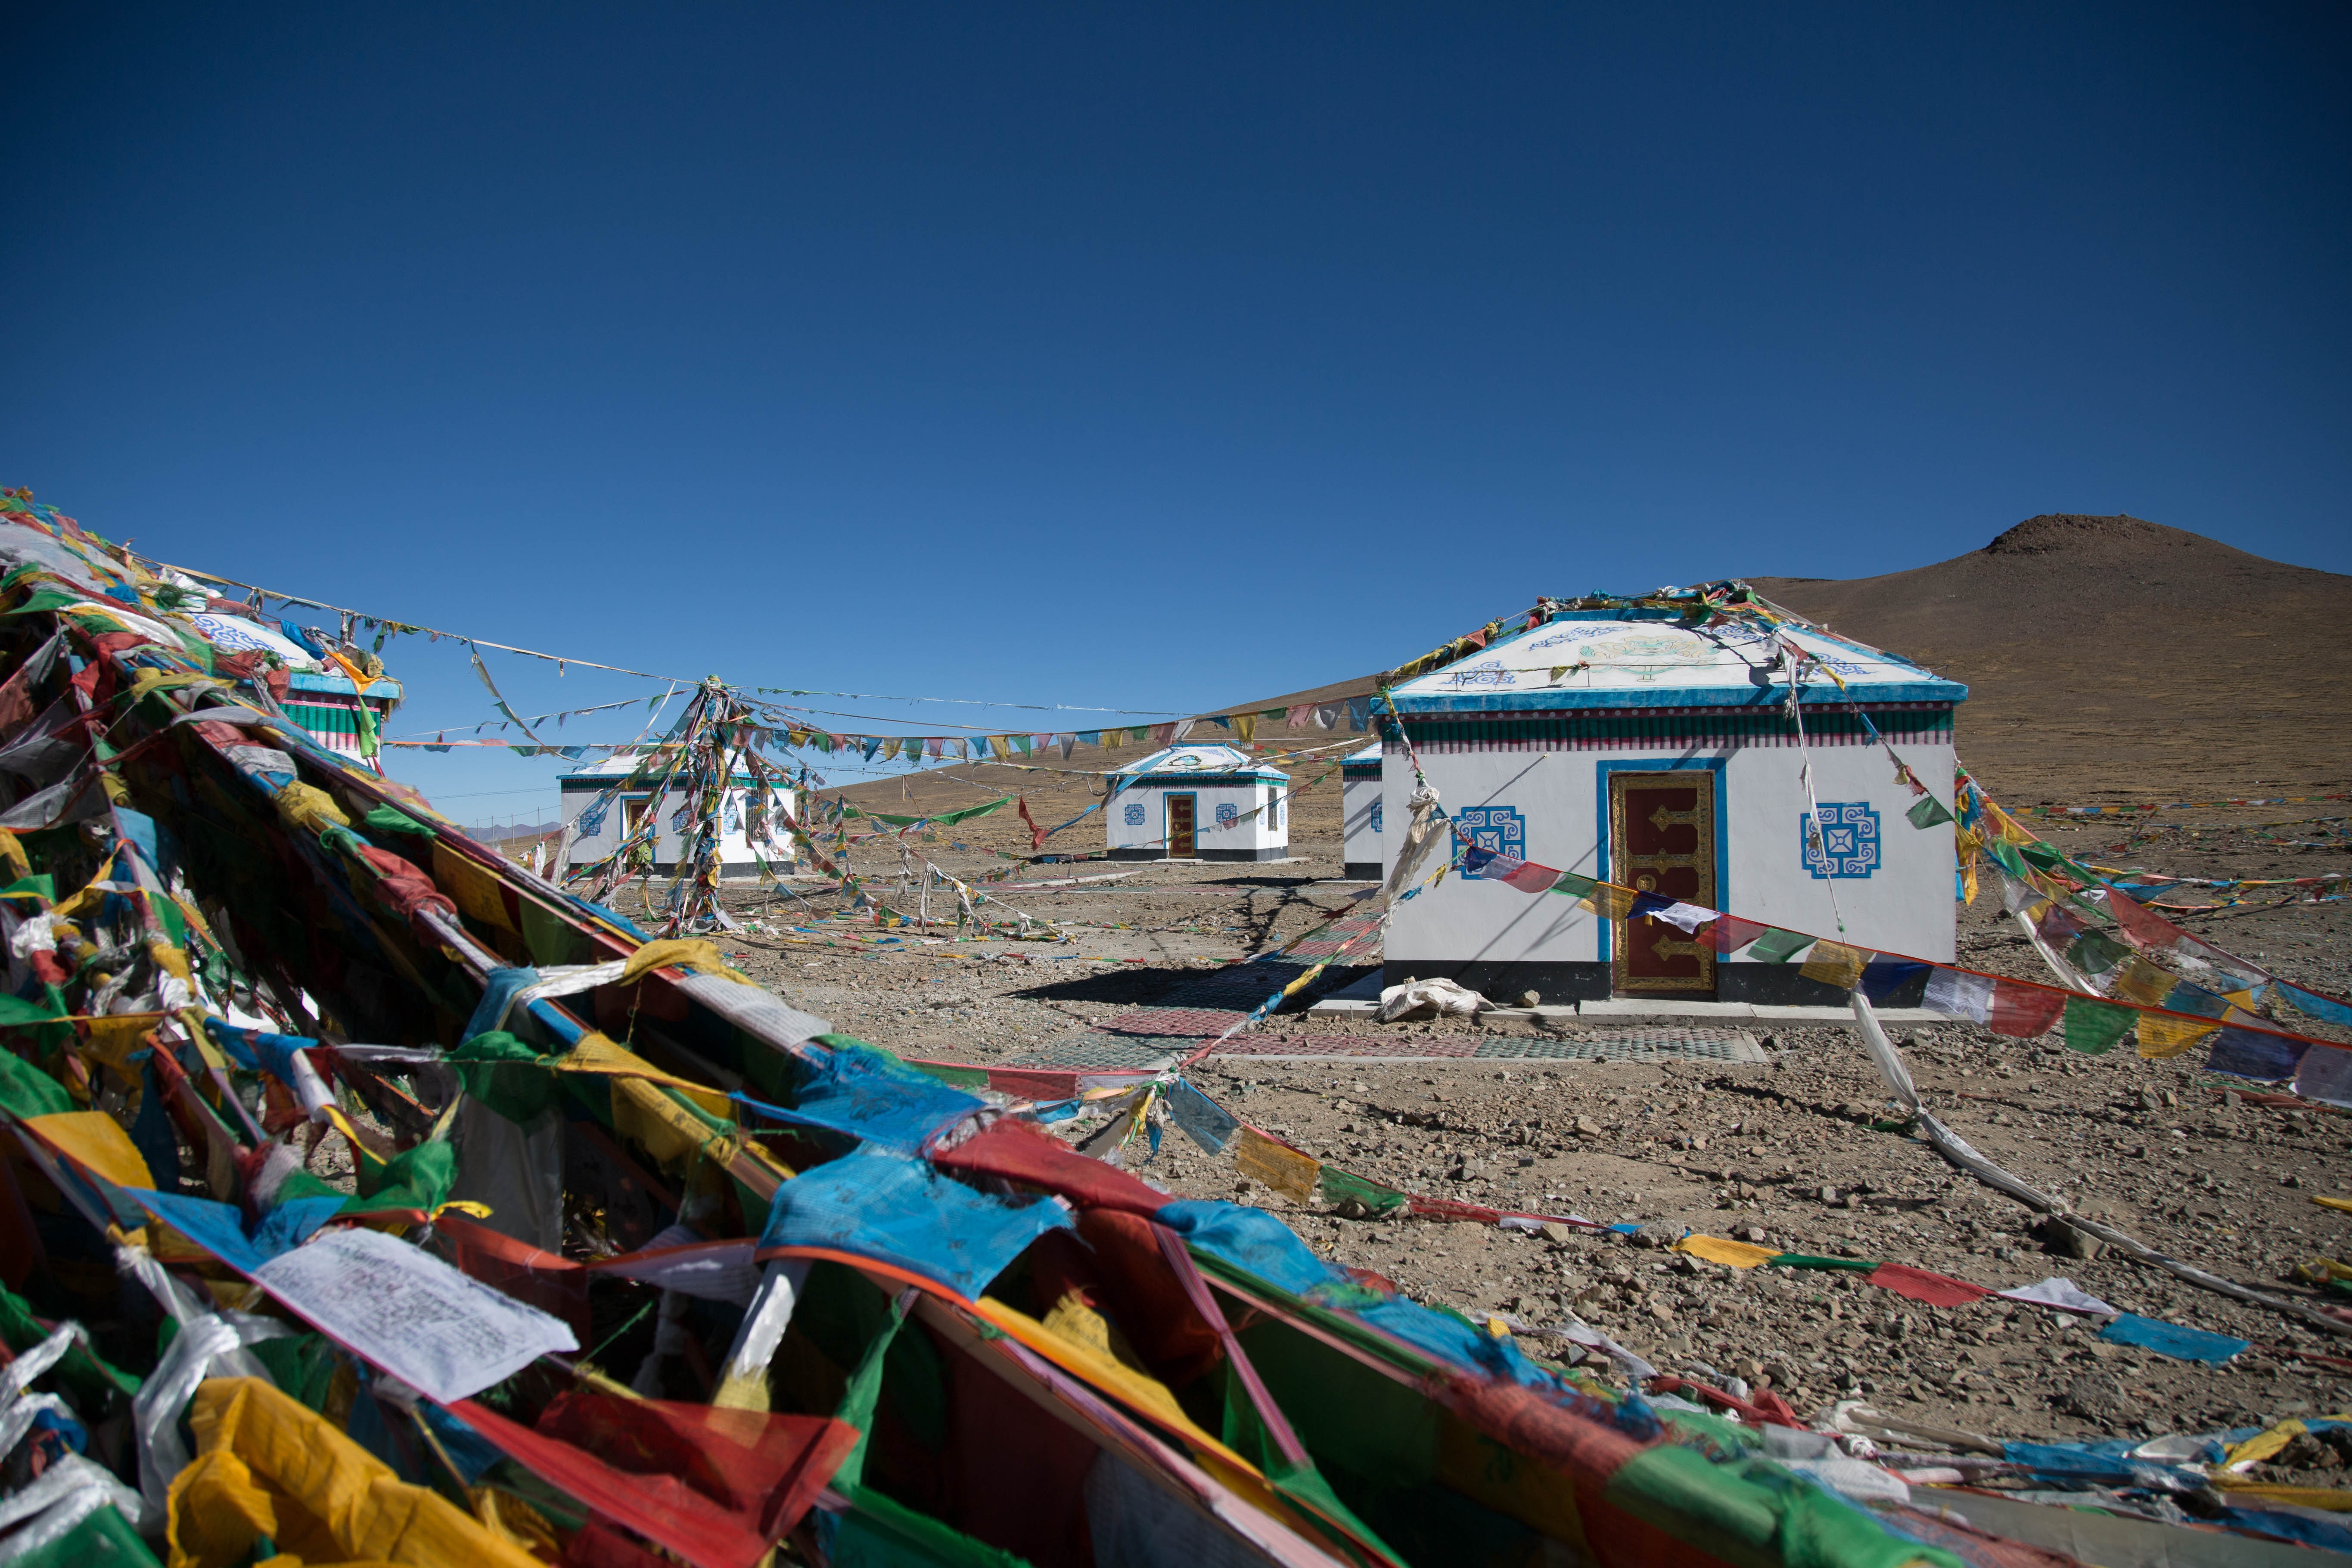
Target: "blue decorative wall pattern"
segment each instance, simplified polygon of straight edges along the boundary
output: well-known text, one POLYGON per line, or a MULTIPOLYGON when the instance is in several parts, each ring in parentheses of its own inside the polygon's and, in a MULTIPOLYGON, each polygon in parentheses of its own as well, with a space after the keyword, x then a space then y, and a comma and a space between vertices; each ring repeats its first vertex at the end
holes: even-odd
POLYGON ((1515 807, 1491 805, 1464 808, 1453 814, 1455 823, 1471 842, 1483 850, 1522 858, 1526 856, 1526 828, 1523 815, 1515 807))
POLYGON ((1817 847, 1811 829, 1811 813, 1800 813, 1801 858, 1813 879, 1868 879, 1881 864, 1881 843, 1878 814, 1864 803, 1821 803, 1821 841, 1817 847))
POLYGON ((1143 804, 1132 803, 1124 806, 1123 810, 1124 821, 1128 826, 1142 826, 1145 821, 1147 812, 1143 804))

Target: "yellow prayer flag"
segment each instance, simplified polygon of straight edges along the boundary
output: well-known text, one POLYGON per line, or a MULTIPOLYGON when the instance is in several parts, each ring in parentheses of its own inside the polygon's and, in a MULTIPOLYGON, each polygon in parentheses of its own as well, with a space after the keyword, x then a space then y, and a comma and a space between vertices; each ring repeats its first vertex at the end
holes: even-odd
POLYGON ((1317 1161, 1245 1127, 1236 1146, 1235 1165, 1240 1172, 1299 1204, 1310 1203, 1321 1166, 1317 1161))
POLYGON ((2132 954, 2113 984, 2111 992, 2120 998, 2149 1005, 2159 1005, 2178 982, 2175 976, 2139 955, 2132 954))
POLYGON ((2137 1019, 2137 1051, 2144 1058, 2161 1059, 2179 1056, 2218 1030, 2221 1025, 2213 1022, 2142 1013, 2137 1019))
POLYGON ((1623 920, 1630 914, 1636 897, 1633 890, 1607 883, 1598 883, 1580 902, 1582 907, 1605 919, 1613 921, 1623 920))
POLYGON ((465 915, 520 936, 520 930, 508 912, 499 882, 493 875, 436 838, 433 846, 434 879, 465 915))
POLYGON ((1838 942, 1823 940, 1816 943, 1799 972, 1805 977, 1849 993, 1858 985, 1869 955, 1861 950, 1838 942))
POLYGON ((173 1568, 223 1568, 250 1561, 257 1540, 267 1536, 281 1553, 308 1563, 383 1563, 426 1568, 462 1562, 491 1568, 538 1568, 538 1560, 425 1487, 403 1483, 391 1468, 327 1421, 262 1379, 215 1377, 197 1389, 189 1418, 200 1456, 170 1481, 165 1524, 173 1568))
POLYGON ((166 1016, 159 1013, 138 1013, 89 1018, 84 1022, 89 1054, 127 1079, 136 1080, 141 1075, 140 1067, 131 1059, 132 1053, 142 1049, 144 1037, 166 1016))
POLYGON ((1234 715, 1230 721, 1236 738, 1244 743, 1253 742, 1258 720, 1256 715, 1234 715))
POLYGON ((27 1118, 26 1123, 40 1138, 73 1163, 118 1186, 152 1188, 155 1183, 143 1157, 121 1125, 105 1112, 92 1110, 55 1113, 27 1118))
POLYGON ((1708 1236, 1694 1234, 1682 1238, 1673 1248, 1717 1264, 1737 1268, 1748 1268, 1763 1265, 1780 1254, 1779 1249, 1708 1236))

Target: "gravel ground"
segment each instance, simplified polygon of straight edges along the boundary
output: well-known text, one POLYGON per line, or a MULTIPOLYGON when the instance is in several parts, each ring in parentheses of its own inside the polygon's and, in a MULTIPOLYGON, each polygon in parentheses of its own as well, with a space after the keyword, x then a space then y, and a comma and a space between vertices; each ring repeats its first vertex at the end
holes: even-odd
MULTIPOLYGON (((1923 1141, 1871 1127, 1891 1105, 1852 1029, 1758 1027, 1769 1065, 1466 1061, 1280 1063, 1212 1057, 1194 1080, 1237 1115, 1328 1163, 1428 1195, 1642 1225, 1641 1234, 1544 1236, 1423 1219, 1360 1221, 1291 1204, 1171 1132, 1139 1173, 1179 1195, 1227 1197, 1273 1209, 1334 1260, 1379 1272, 1415 1297, 1552 1324, 1571 1311, 1669 1371, 1744 1379, 1779 1391, 1809 1415, 1838 1397, 2003 1438, 2199 1429, 2346 1408, 2352 1399, 2352 1342, 2184 1284, 2064 1234, 2049 1239, 2032 1213, 1946 1165, 1923 1141), (2060 1274, 2121 1309, 2249 1339, 2257 1348, 2220 1368, 2184 1363, 2102 1342, 2081 1319, 2001 1301, 1934 1310, 1833 1272, 1724 1268, 1664 1249, 1685 1227, 1811 1254, 1894 1260, 2004 1289, 2060 1274)), ((1952 1023, 1895 1031, 1917 1083, 1938 1114, 1992 1161, 2163 1251, 2242 1283, 2309 1300, 2290 1272, 2302 1259, 2352 1254, 2352 1215, 2311 1205, 2311 1195, 2352 1194, 2352 1118, 2325 1106, 2263 1107, 2240 1093, 2256 1087, 2123 1050, 2096 1059, 1952 1023)), ((1338 883, 1338 844, 1311 839, 1284 866, 1148 866, 1119 880, 1000 894, 1008 905, 1066 921, 1066 942, 947 942, 873 953, 847 945, 848 925, 798 938, 776 930, 787 904, 742 900, 766 928, 726 943, 754 977, 845 1030, 911 1058, 999 1063, 1157 1000, 1176 985, 1328 918, 1360 884, 1338 883)), ((2156 814, 2136 842, 2116 826, 2051 826, 2046 836, 2078 858, 2192 876, 2305 877, 2347 868, 2331 826, 2255 827, 2330 806, 2156 814)), ((2173 918, 2298 984, 2344 994, 2347 906, 2328 903, 2173 918)), ((1962 916, 1961 959, 1976 968, 2042 978, 2039 963, 1990 889, 1962 916)), ((1327 1022, 1279 1019, 1284 1030, 1459 1037, 1475 1024, 1327 1022)), ((1101 875, 1130 867, 1099 862, 1024 868, 1022 879, 1101 875)), ((938 863, 962 876, 1004 861, 932 847, 938 863)), ((2289 1456, 2330 1471, 2334 1449, 2289 1456)), ((2347 1037, 2287 1013, 2290 1027, 2347 1037)))

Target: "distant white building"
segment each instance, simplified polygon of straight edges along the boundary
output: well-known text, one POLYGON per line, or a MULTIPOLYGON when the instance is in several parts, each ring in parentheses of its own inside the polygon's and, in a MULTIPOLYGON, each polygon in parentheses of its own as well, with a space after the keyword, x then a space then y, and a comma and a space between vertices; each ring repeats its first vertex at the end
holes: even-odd
MULTIPOLYGON (((1735 618, 1695 628, 1672 609, 1562 609, 1473 656, 1395 688, 1398 721, 1456 827, 1480 847, 1793 931, 1843 939, 1849 946, 1949 963, 1955 951, 1955 829, 1947 822, 1922 830, 1906 819, 1916 802, 1864 723, 1864 715, 1940 802, 1951 802, 1954 712, 1968 689, 1906 661, 1798 624, 1773 628, 1735 618), (1790 710, 1784 637, 1810 656, 1799 690, 1803 738, 1790 710), (1822 814, 1818 837, 1808 830, 1814 800, 1822 814)), ((1452 875, 1396 907, 1384 950, 1388 979, 1446 977, 1499 997, 1534 989, 1549 1003, 1629 995, 1759 1003, 1843 1002, 1843 994, 1800 975, 1798 964, 1718 954, 1690 933, 1649 916, 1615 923, 1551 893, 1526 894, 1500 881, 1452 875)), ((1383 804, 1391 839, 1405 831, 1413 781, 1400 739, 1390 738, 1383 804)))
POLYGON ((1111 793, 1105 805, 1107 849, 1113 859, 1283 860, 1288 856, 1288 773, 1263 765, 1237 748, 1214 744, 1171 747, 1148 756, 1108 779, 1111 793))
POLYGON ((1349 879, 1381 879, 1393 861, 1385 851, 1384 812, 1381 745, 1377 741, 1341 763, 1344 846, 1343 877, 1349 879))
MULTIPOLYGON (((682 850, 697 831, 683 788, 673 787, 656 802, 656 792, 669 766, 666 756, 617 756, 559 777, 560 801, 567 847, 558 866, 581 867, 608 859, 650 816, 657 823, 654 846, 654 868, 664 874, 675 870, 682 850), (615 789, 642 767, 645 776, 640 783, 615 789)), ((719 849, 722 877, 756 876, 760 860, 780 874, 793 868, 796 850, 783 819, 797 810, 794 791, 771 783, 769 797, 773 804, 764 823, 759 822, 751 775, 739 772, 722 796, 719 849)))

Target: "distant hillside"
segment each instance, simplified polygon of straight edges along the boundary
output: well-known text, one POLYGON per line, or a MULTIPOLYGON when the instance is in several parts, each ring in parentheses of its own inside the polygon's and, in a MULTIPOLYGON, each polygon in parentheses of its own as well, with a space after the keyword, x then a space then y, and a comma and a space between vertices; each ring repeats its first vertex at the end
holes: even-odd
POLYGON ((2050 514, 2029 518, 1969 554, 1906 572, 1857 580, 1749 578, 1763 596, 1840 632, 1917 660, 1972 688, 1958 728, 1962 755, 1997 792, 2029 804, 2045 799, 2126 801, 2224 794, 2291 795, 2342 790, 2352 775, 2352 577, 2273 562, 2189 531, 2126 516, 2050 514))

